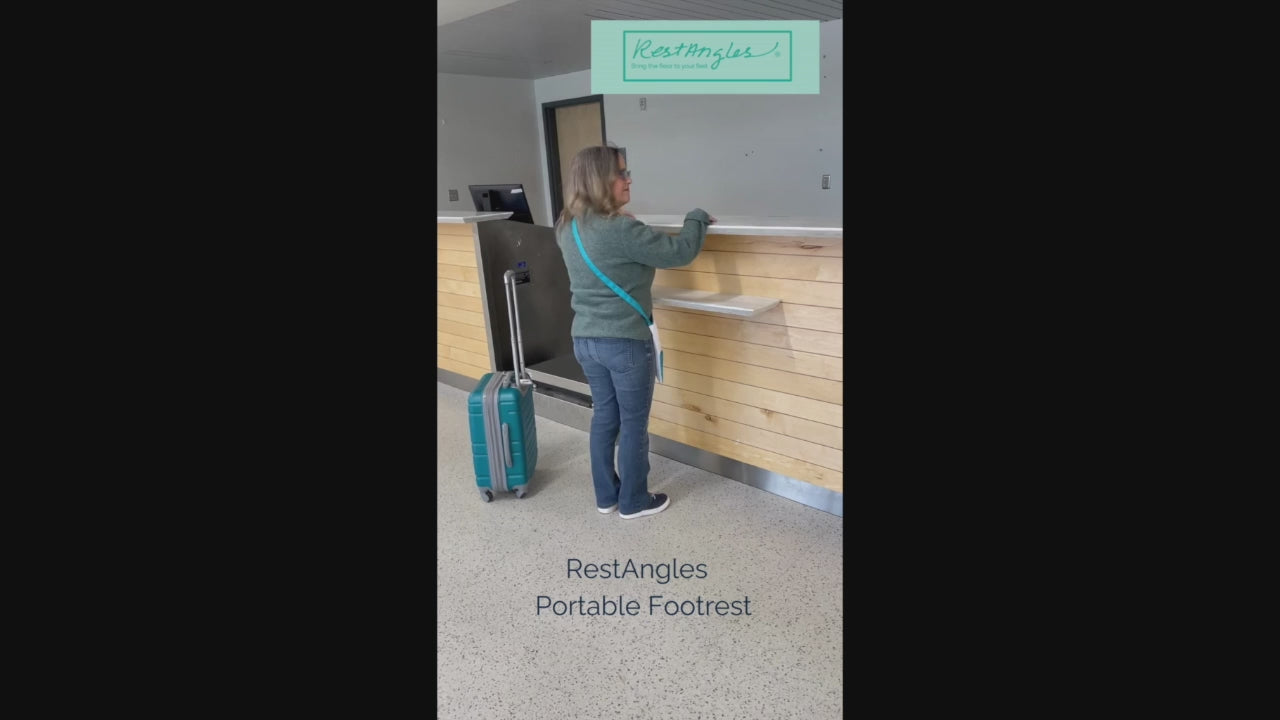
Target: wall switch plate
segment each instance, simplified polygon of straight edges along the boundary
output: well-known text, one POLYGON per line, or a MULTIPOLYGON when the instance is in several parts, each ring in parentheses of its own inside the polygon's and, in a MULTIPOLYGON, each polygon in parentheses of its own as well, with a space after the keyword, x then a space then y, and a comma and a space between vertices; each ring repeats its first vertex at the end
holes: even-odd
POLYGON ((830 189, 830 174, 823 174, 821 177, 821 189, 830 189))
POLYGON ((448 196, 450 201, 458 201, 459 199, 458 190, 454 189, 448 189, 448 196))
POLYGON ((647 98, 643 97, 639 99, 639 106, 641 111, 645 111, 647 108, 647 98))

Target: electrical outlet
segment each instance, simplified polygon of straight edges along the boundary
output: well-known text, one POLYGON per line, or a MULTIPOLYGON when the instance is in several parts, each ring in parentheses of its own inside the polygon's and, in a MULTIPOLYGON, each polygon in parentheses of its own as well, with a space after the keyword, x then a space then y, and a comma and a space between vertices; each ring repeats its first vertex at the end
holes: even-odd
POLYGON ((639 106, 641 111, 646 111, 647 107, 647 98, 643 97, 639 99, 639 106))
POLYGON ((821 189, 830 189, 830 174, 823 174, 821 177, 821 189))
POLYGON ((456 189, 449 189, 448 194, 450 201, 458 201, 459 197, 458 190, 456 189))

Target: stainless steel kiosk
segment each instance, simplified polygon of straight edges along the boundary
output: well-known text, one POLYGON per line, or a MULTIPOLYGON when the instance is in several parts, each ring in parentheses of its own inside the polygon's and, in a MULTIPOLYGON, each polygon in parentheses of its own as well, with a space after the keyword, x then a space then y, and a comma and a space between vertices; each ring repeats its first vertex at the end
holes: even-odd
MULTIPOLYGON (((571 333, 573 314, 571 309, 569 277, 552 228, 505 220, 478 223, 480 285, 489 328, 509 328, 505 298, 502 289, 502 279, 507 270, 516 271, 525 365, 541 391, 565 400, 590 408, 590 392, 585 375, 574 357, 571 333)), ((489 338, 493 357, 499 371, 513 371, 509 334, 494 331, 489 338)))

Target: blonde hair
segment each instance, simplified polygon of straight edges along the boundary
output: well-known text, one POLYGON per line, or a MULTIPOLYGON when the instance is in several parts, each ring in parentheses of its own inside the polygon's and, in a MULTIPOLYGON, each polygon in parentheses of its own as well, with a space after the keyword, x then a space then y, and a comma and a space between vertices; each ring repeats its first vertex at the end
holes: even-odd
POLYGON ((564 181, 564 207, 556 225, 566 225, 574 218, 582 218, 589 212, 606 216, 619 215, 621 207, 613 197, 612 187, 614 182, 620 175, 618 166, 621 154, 616 148, 605 146, 595 146, 582 149, 573 157, 564 181))

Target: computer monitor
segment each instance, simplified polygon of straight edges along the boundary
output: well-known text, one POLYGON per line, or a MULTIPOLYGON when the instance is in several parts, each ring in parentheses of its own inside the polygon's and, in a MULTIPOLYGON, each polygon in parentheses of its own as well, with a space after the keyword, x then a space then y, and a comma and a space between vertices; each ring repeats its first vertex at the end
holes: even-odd
POLYGON ((492 211, 508 211, 513 213, 508 219, 512 221, 534 224, 525 192, 522 184, 498 184, 494 185, 468 185, 477 211, 485 212, 492 211))

